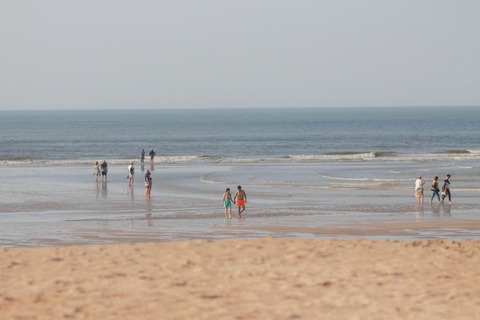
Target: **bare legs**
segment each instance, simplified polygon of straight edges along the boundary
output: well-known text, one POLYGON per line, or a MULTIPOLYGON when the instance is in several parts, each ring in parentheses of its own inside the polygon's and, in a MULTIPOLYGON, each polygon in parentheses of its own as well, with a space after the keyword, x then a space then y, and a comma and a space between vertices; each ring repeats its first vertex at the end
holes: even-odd
POLYGON ((238 209, 239 219, 241 218, 241 214, 244 210, 245 212, 245 206, 238 206, 238 209))
POLYGON ((225 213, 226 219, 231 219, 231 207, 227 207, 229 208, 225 208, 225 213))

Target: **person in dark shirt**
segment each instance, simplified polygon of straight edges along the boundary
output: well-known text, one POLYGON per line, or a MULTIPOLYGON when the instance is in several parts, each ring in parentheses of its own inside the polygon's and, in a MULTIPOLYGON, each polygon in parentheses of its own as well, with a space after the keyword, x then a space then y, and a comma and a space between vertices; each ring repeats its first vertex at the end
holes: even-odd
POLYGON ((107 180, 108 166, 105 160, 104 160, 102 164, 101 165, 102 182, 104 179, 105 177, 105 181, 107 180))
POLYGON ((449 202, 449 204, 453 204, 451 200, 451 195, 450 188, 451 182, 450 184, 449 178, 452 176, 449 174, 447 174, 445 181, 444 179, 444 184, 442 188, 442 198, 440 202, 440 203, 444 203, 444 199, 448 196, 449 202))

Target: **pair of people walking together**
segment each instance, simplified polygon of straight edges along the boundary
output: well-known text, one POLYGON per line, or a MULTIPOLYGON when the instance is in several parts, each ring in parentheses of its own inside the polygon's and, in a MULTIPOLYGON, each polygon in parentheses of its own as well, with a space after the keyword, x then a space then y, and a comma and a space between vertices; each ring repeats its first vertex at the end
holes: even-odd
POLYGON ((231 212, 232 202, 234 203, 232 204, 237 204, 238 209, 239 219, 241 218, 241 214, 245 209, 245 204, 247 201, 247 196, 245 192, 241 187, 242 186, 238 186, 233 199, 232 200, 232 196, 230 192, 230 188, 227 188, 225 193, 223 195, 222 201, 224 206, 226 219, 231 219, 231 212))

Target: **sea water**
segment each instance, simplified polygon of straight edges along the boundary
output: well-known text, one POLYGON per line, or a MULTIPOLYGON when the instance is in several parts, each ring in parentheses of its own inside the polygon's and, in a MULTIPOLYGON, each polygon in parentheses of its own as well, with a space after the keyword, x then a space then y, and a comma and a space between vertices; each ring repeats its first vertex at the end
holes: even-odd
POLYGON ((236 163, 247 162, 299 162, 351 160, 370 160, 374 158, 385 157, 390 161, 434 159, 439 158, 478 159, 480 152, 480 130, 478 124, 480 117, 480 108, 464 107, 411 108, 348 108, 290 109, 178 110, 100 111, 24 111, 0 112, 0 164, 6 165, 29 164, 82 164, 105 159, 115 163, 125 163, 132 159, 138 159, 142 148, 148 151, 153 148, 157 153, 159 163, 179 163, 203 161, 236 163))
POLYGON ((0 112, 0 221, 12 223, 50 221, 83 221, 87 223, 102 221, 132 221, 145 218, 189 220, 189 225, 202 224, 202 219, 216 219, 224 216, 220 198, 227 187, 233 190, 241 184, 249 196, 246 214, 248 218, 278 219, 306 215, 324 219, 342 215, 353 216, 357 214, 419 214, 414 195, 414 182, 420 174, 426 183, 425 199, 428 204, 430 197, 429 187, 433 176, 439 175, 440 185, 448 172, 451 176, 454 207, 447 209, 435 207, 420 210, 421 214, 450 217, 461 214, 476 215, 480 184, 479 166, 480 154, 480 107, 399 108, 361 108, 190 110, 70 111, 20 111, 0 112), (107 182, 95 181, 93 174, 93 162, 107 160, 109 171, 107 182), (143 180, 146 168, 152 170, 153 183, 152 199, 145 202, 143 180), (125 177, 129 162, 134 162, 136 173, 134 187, 129 187, 125 177), (140 151, 156 151, 155 164, 151 167, 147 155, 144 167, 140 163, 140 151))

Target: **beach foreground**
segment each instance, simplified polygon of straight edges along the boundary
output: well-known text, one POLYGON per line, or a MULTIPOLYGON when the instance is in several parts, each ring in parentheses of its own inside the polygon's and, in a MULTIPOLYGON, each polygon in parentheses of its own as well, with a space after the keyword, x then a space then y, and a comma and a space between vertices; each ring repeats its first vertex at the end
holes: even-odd
POLYGON ((190 241, 181 242, 101 245, 94 246, 20 249, 3 249, 0 253, 0 313, 2 319, 475 319, 480 317, 480 241, 427 241, 315 240, 290 240, 266 238, 257 240, 190 241))

